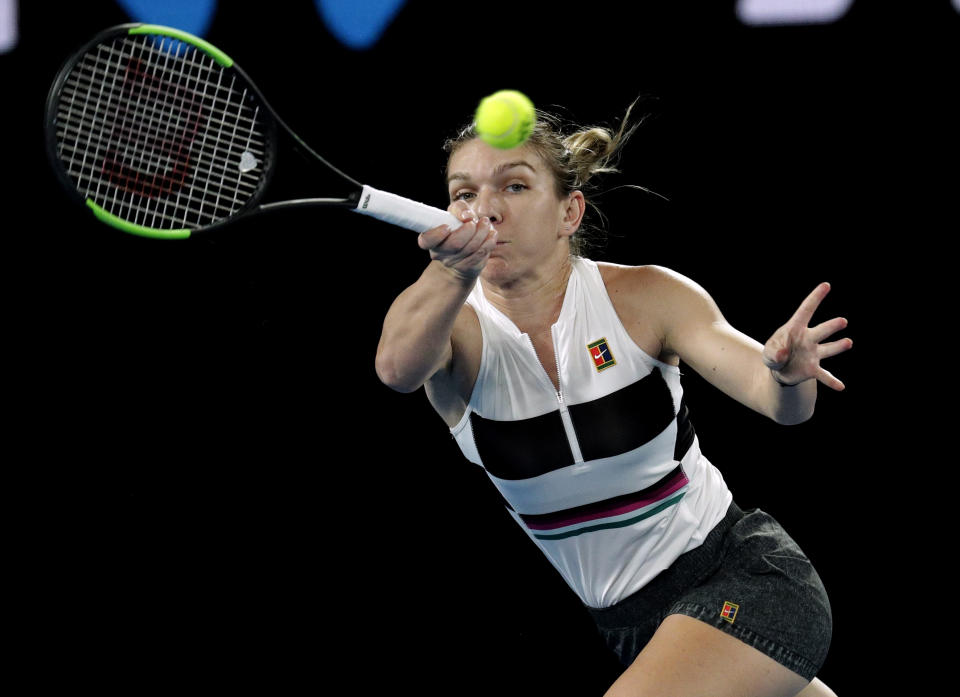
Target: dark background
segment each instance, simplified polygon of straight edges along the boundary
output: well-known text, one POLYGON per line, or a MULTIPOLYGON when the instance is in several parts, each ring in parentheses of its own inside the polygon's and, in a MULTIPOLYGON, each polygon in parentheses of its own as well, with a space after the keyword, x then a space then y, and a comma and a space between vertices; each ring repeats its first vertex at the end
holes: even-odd
MULTIPOLYGON (((63 60, 98 30, 130 19, 117 5, 100 0, 53 12, 22 2, 19 45, 0 59, 7 152, 7 210, 4 237, 13 414, 8 465, 30 483, 10 488, 27 626, 22 645, 39 682, 63 678, 112 690, 160 684, 319 689, 344 680, 364 692, 600 695, 618 673, 574 595, 504 512, 480 471, 465 461, 422 394, 399 395, 380 385, 372 366, 382 318, 394 296, 416 278, 427 261, 412 233, 339 210, 280 213, 180 244, 131 238, 95 222, 60 189, 43 155, 42 119, 46 90, 63 60)), ((919 568, 928 497, 936 498, 936 437, 945 428, 916 384, 929 382, 928 354, 944 325, 930 320, 952 304, 941 267, 955 221, 938 216, 939 187, 957 167, 946 153, 957 126, 941 130, 955 78, 959 14, 946 2, 897 9, 862 0, 833 25, 749 28, 737 23, 731 1, 661 10, 597 0, 580 6, 515 3, 508 8, 411 1, 372 50, 355 52, 334 41, 308 1, 256 6, 223 2, 206 37, 244 68, 294 130, 341 168, 372 185, 443 207, 442 144, 487 93, 509 86, 581 123, 614 125, 634 99, 647 119, 627 150, 617 183, 640 184, 670 200, 623 188, 600 199, 611 239, 593 258, 627 264, 662 264, 689 276, 709 290, 733 325, 764 342, 820 280, 834 285, 817 318, 846 315, 856 347, 827 366, 848 385, 844 394, 821 389, 814 420, 793 428, 778 427, 730 400, 686 370, 686 391, 704 453, 721 469, 742 508, 762 506, 785 525, 817 565, 834 602, 834 646, 820 676, 841 695, 865 694, 898 681, 909 665, 898 606, 919 568)), ((327 194, 322 179, 306 193, 327 194)))

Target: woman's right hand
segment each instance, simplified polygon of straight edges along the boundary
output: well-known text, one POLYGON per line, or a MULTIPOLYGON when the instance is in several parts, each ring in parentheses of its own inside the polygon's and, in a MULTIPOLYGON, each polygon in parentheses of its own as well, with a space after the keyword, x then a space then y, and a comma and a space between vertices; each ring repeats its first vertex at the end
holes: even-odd
POLYGON ((455 201, 448 207, 448 211, 464 223, 457 229, 452 231, 445 225, 425 231, 419 235, 418 243, 421 248, 430 252, 431 259, 436 260, 455 275, 464 280, 472 280, 479 276, 497 242, 497 233, 488 217, 478 218, 474 211, 463 201, 455 201))

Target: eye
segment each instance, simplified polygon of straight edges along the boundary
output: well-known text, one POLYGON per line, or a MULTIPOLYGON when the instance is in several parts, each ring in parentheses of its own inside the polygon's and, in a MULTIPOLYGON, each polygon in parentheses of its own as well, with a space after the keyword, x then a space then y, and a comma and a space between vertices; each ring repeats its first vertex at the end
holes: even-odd
POLYGON ((529 188, 525 184, 519 183, 511 183, 505 188, 509 191, 514 193, 518 193, 529 188))
POLYGON ((476 195, 470 191, 459 191, 451 196, 451 201, 467 200, 476 195))

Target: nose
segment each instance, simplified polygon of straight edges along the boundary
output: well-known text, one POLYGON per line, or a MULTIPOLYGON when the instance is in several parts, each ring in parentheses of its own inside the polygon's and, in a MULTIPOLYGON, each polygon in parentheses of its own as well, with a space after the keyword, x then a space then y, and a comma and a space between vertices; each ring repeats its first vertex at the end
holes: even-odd
POLYGON ((502 202, 496 192, 483 187, 477 194, 473 208, 474 212, 480 217, 488 217, 493 224, 502 221, 502 202))

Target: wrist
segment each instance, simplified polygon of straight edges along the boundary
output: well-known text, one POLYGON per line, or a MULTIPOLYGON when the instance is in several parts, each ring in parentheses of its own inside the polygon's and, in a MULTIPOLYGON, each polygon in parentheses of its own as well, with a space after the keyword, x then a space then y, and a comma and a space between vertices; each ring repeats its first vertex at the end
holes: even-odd
POLYGON ((783 380, 777 371, 771 368, 770 373, 773 380, 781 387, 794 387, 800 384, 806 380, 801 380, 797 382, 791 382, 783 380))
POLYGON ((447 265, 440 260, 435 259, 427 266, 439 279, 465 289, 471 289, 479 276, 479 272, 475 274, 468 273, 447 265))

